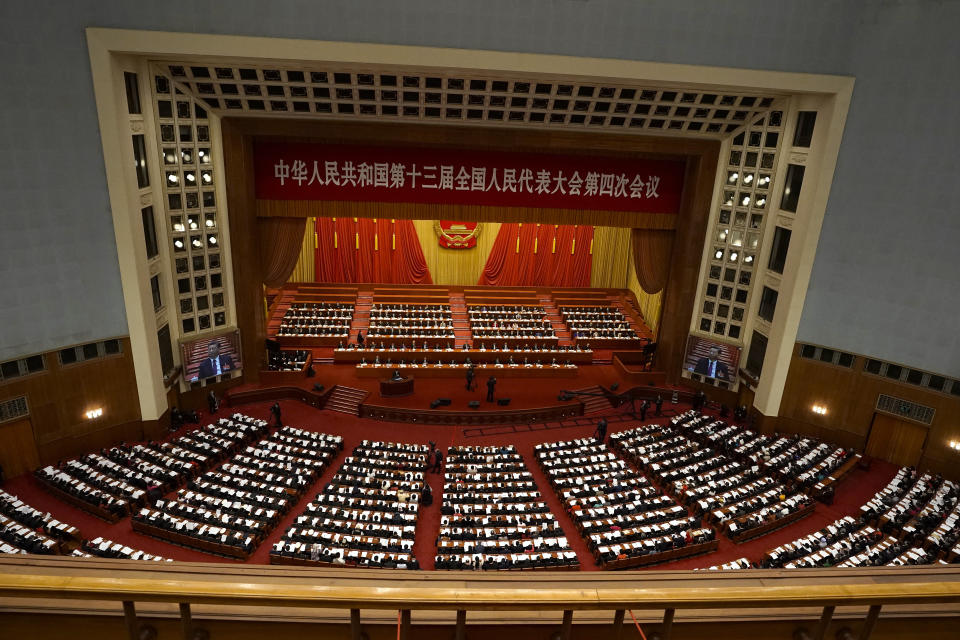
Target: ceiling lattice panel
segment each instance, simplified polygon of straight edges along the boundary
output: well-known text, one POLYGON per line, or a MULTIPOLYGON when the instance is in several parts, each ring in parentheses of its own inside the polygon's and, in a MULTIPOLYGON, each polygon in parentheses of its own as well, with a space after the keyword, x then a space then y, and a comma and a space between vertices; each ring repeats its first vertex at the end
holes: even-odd
POLYGON ((184 91, 197 98, 222 117, 230 114, 413 121, 633 132, 723 138, 768 110, 776 96, 689 88, 644 86, 560 79, 480 76, 407 70, 343 70, 285 65, 230 64, 222 62, 155 62, 157 75, 168 75, 184 91))

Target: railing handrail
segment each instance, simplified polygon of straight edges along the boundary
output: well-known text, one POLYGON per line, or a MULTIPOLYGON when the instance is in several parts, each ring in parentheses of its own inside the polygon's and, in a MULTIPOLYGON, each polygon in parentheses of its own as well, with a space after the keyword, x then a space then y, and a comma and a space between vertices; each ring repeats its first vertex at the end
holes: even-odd
POLYGON ((460 588, 426 582, 421 586, 358 586, 346 584, 327 585, 269 581, 244 583, 195 580, 163 580, 139 578, 56 575, 13 573, 0 575, 0 597, 54 599, 58 598, 147 602, 164 602, 247 606, 376 609, 390 608, 416 610, 523 610, 706 609, 736 609, 874 605, 896 605, 960 603, 960 582, 941 581, 853 584, 825 584, 703 587, 582 587, 524 587, 521 582, 514 588, 460 588))

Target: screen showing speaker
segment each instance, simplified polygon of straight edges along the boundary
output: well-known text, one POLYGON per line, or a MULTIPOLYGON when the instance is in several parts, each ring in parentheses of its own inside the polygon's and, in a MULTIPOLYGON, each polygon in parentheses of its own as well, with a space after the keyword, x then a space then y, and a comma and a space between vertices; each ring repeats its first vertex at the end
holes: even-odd
POLYGON ((689 336, 684 368, 692 378, 711 382, 716 381, 731 384, 736 380, 741 351, 738 347, 695 336, 689 336))
POLYGON ((180 346, 185 379, 190 382, 214 378, 225 375, 230 376, 233 372, 242 370, 242 362, 239 331, 235 330, 229 333, 182 342, 180 346))

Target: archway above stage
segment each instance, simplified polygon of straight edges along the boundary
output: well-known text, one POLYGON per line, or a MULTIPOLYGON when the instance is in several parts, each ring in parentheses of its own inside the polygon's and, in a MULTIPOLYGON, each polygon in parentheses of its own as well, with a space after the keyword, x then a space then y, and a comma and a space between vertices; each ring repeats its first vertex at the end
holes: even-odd
MULTIPOLYGON (((654 309, 662 306, 657 368, 679 371, 695 297, 699 263, 703 246, 720 145, 715 141, 647 137, 604 133, 560 131, 502 130, 493 135, 487 128, 445 127, 422 124, 319 122, 225 118, 222 124, 235 280, 238 303, 238 323, 250 339, 243 343, 249 359, 259 360, 266 335, 262 301, 264 260, 250 261, 249 256, 259 253, 256 240, 258 224, 268 218, 381 218, 429 221, 442 219, 501 223, 591 225, 595 227, 666 230, 673 239, 660 275, 666 272, 665 285, 654 309), (389 146, 502 152, 679 161, 683 166, 683 187, 677 214, 624 211, 458 203, 451 204, 325 200, 259 200, 254 188, 255 142, 270 140, 334 145, 389 146)), ((632 269, 625 269, 633 282, 639 282, 632 269)))

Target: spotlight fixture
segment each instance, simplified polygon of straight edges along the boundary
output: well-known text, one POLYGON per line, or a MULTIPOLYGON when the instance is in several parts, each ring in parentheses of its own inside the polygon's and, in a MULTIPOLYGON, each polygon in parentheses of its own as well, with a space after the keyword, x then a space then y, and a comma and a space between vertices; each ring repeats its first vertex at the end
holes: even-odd
POLYGON ((209 244, 211 245, 215 245, 217 244, 217 240, 215 236, 209 236, 208 239, 209 244))
POLYGON ((178 239, 174 241, 174 246, 179 249, 184 247, 182 246, 184 246, 182 239, 178 239))
POLYGON ((744 182, 745 184, 749 184, 753 181, 754 177, 753 174, 748 174, 748 175, 744 177, 744 182))
POLYGON ((949 444, 950 447, 955 450, 960 450, 960 441, 951 441, 949 444))
POLYGON ((729 178, 729 182, 731 183, 735 183, 739 176, 738 172, 734 172, 730 174, 729 178))
MULTIPOLYGON (((746 206, 749 205, 750 201, 750 197, 748 196, 744 196, 741 202, 742 206, 746 206)), ((189 174, 188 177, 189 179, 189 174)))
POLYGON ((730 260, 734 262, 736 262, 738 258, 739 254, 736 252, 732 252, 730 255, 730 260))
POLYGON ((89 410, 85 413, 86 418, 92 420, 101 417, 103 414, 103 408, 96 408, 89 410))
POLYGON ((187 173, 186 176, 187 181, 192 182, 190 183, 195 182, 195 175, 192 173, 187 173))
POLYGON ((179 232, 183 232, 185 230, 185 226, 181 223, 175 223, 173 226, 175 231, 179 232))
POLYGON ((764 197, 757 200, 756 203, 757 206, 760 207, 764 206, 766 202, 766 198, 764 197))
POLYGON ((209 228, 214 226, 214 220, 210 218, 209 218, 205 221, 205 225, 209 228))
POLYGON ((203 182, 208 184, 211 183, 212 179, 212 175, 208 172, 204 172, 201 174, 202 180, 203 182))
POLYGON ((826 415, 827 413, 827 408, 824 406, 815 404, 812 408, 813 412, 819 415, 826 415))
POLYGON ((177 184, 179 177, 175 174, 168 174, 167 178, 169 183, 173 184, 177 184))
POLYGON ((202 242, 198 239, 200 238, 194 238, 192 241, 192 245, 197 248, 201 248, 202 246, 202 242))
POLYGON ((723 251, 721 250, 717 250, 715 254, 715 259, 720 260, 718 259, 722 259, 723 255, 723 251))
POLYGON ((744 258, 744 262, 748 264, 752 263, 754 259, 755 258, 751 255, 749 255, 744 258))

